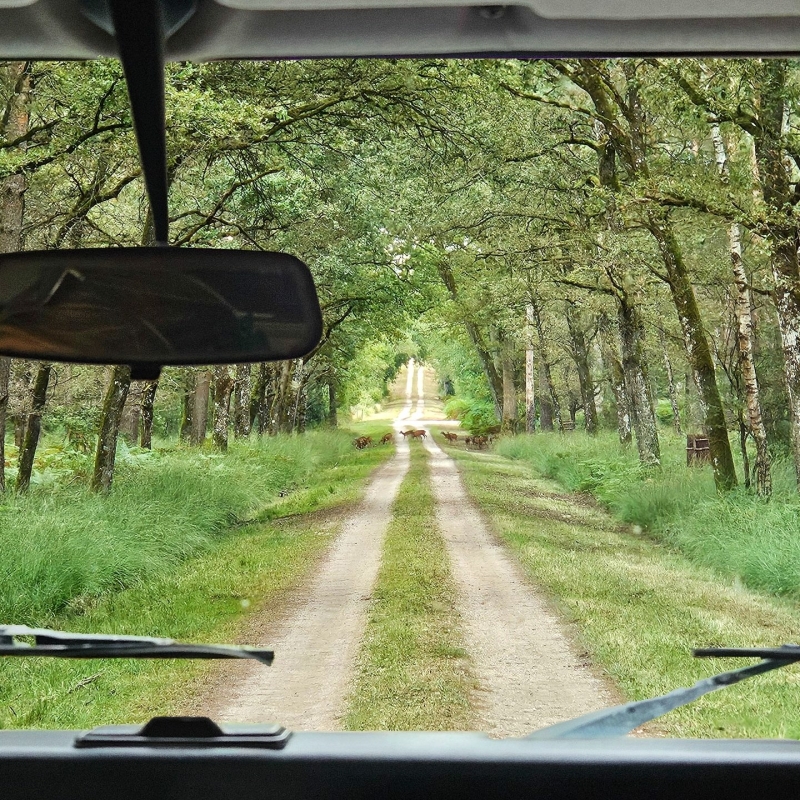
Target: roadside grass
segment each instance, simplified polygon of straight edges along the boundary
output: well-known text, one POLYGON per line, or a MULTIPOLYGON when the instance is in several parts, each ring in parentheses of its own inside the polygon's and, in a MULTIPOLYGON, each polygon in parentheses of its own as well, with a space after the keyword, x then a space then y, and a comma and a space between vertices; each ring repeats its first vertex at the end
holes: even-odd
MULTIPOLYGON (((560 612, 576 624, 582 646, 588 651, 594 663, 609 675, 628 699, 640 699, 687 686, 704 677, 752 662, 739 660, 701 660, 690 657, 692 647, 723 645, 773 645, 800 640, 800 616, 793 602, 756 593, 706 567, 691 562, 688 558, 620 525, 586 496, 566 495, 554 482, 537 477, 528 464, 491 454, 477 454, 456 450, 451 453, 458 460, 468 492, 487 516, 493 529, 511 548, 534 584, 544 589, 560 612)), ((675 711, 647 727, 648 734, 690 737, 799 737, 800 669, 789 667, 704 697, 694 704, 675 711)))
POLYGON ((767 501, 741 489, 722 495, 715 491, 710 466, 686 468, 684 440, 662 432, 662 469, 650 470, 640 467, 635 448, 622 449, 613 433, 604 433, 592 438, 578 432, 569 436, 539 434, 500 441, 497 446, 498 454, 530 464, 542 477, 551 478, 570 491, 589 492, 622 521, 638 526, 655 539, 683 552, 695 562, 711 568, 754 589, 800 601, 800 498, 797 494, 792 465, 780 459, 773 464, 773 496, 767 501))
POLYGON ((71 604, 133 586, 175 569, 182 561, 207 549, 221 533, 233 526, 324 506, 340 484, 386 457, 380 451, 356 453, 346 432, 313 432, 301 437, 278 437, 266 440, 235 443, 227 453, 179 449, 149 455, 121 464, 111 493, 106 497, 73 485, 57 485, 22 496, 11 494, 0 505, 0 620, 31 624, 48 624, 53 616, 68 610, 71 604))
MULTIPOLYGON (((41 570, 39 580, 58 575, 63 555, 85 561, 86 575, 119 564, 140 566, 139 571, 110 571, 117 579, 82 583, 83 591, 56 594, 47 587, 30 586, 34 598, 63 597, 57 609, 38 606, 29 599, 24 619, 9 617, 9 608, 3 608, 4 620, 83 631, 165 636, 181 640, 219 642, 235 640, 247 614, 256 608, 281 610, 281 594, 304 577, 329 541, 333 530, 324 512, 355 501, 374 467, 389 455, 389 451, 356 452, 345 434, 323 434, 314 443, 278 440, 250 452, 232 452, 218 460, 231 462, 224 471, 194 460, 196 486, 187 474, 166 505, 163 494, 156 494, 157 511, 150 510, 153 475, 128 476, 139 485, 138 505, 128 496, 127 517, 118 519, 114 527, 87 526, 88 532, 41 556, 52 572, 41 570), (186 518, 182 502, 215 503, 221 496, 229 500, 210 517, 216 526, 202 530, 195 517, 186 518), (181 523, 192 546, 157 548, 159 536, 168 535, 179 542, 181 523), (157 555, 126 562, 127 554, 152 546, 157 555), (254 524, 230 524, 252 512, 271 521, 254 524), (276 471, 246 467, 269 456, 276 471), (93 535, 104 535, 104 548, 87 541, 93 535), (169 516, 166 535, 159 514, 169 516), (296 466, 294 457, 308 458, 304 466, 296 466), (224 482, 230 492, 227 496, 215 482, 224 482), (210 470, 215 480, 209 481, 201 472, 210 470), (283 498, 278 487, 292 487, 283 498), (138 513, 153 527, 149 532, 138 513)), ((156 714, 181 713, 199 682, 212 669, 211 662, 182 661, 3 659, 0 663, 0 728, 79 728, 102 724, 142 721, 156 714)), ((115 492, 107 498, 78 498, 76 504, 84 510, 93 503, 114 502, 115 492)), ((61 517, 39 499, 35 511, 61 517)), ((10 575, 5 548, 0 565, 10 575)), ((113 520, 113 506, 102 519, 113 520)), ((25 524, 16 526, 21 537, 25 524)), ((47 544, 39 533, 39 546, 47 544)))
POLYGON ((395 502, 393 519, 386 533, 382 565, 372 597, 372 606, 344 727, 348 730, 467 730, 474 727, 471 699, 474 683, 462 641, 459 616, 455 608, 456 591, 451 577, 446 549, 435 522, 435 507, 430 485, 426 451, 422 448, 411 448, 411 465, 395 502))

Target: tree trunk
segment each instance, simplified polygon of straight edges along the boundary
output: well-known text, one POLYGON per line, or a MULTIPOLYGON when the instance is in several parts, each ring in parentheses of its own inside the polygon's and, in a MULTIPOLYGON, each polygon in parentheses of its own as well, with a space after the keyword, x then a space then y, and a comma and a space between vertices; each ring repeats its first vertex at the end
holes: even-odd
POLYGON ((600 327, 603 358, 608 368, 608 379, 615 402, 616 410, 618 435, 620 443, 626 447, 632 443, 632 432, 630 404, 626 388, 625 374, 615 346, 612 344, 607 317, 602 317, 600 327))
POLYGON ((123 410, 119 426, 119 433, 130 447, 138 444, 141 415, 141 400, 142 388, 138 381, 131 383, 123 410))
MULTIPOLYGON (((503 388, 502 379, 476 325, 471 320, 464 318, 465 328, 472 342, 488 384, 495 408, 496 417, 502 420, 503 406, 503 388)), ((458 293, 455 279, 449 266, 444 259, 438 259, 437 266, 440 276, 454 302, 458 302, 458 293)))
POLYGON ((594 386, 589 365, 589 358, 585 335, 572 303, 568 301, 565 307, 565 313, 571 344, 570 351, 577 370, 580 391, 585 417, 585 429, 588 434, 593 434, 597 432, 597 411, 594 386))
POLYGON ((268 415, 268 407, 266 398, 269 375, 269 365, 265 361, 259 364, 255 385, 253 389, 250 401, 250 419, 251 429, 255 426, 256 418, 258 421, 257 432, 259 436, 263 436, 267 429, 268 415))
POLYGON ((544 432, 550 432, 554 431, 554 414, 551 396, 551 388, 545 373, 545 366, 540 360, 540 388, 538 397, 539 401, 540 417, 540 429, 544 432))
POLYGON ((287 431, 288 421, 287 409, 292 372, 293 362, 290 360, 281 361, 280 375, 274 402, 271 412, 271 417, 274 421, 274 432, 282 433, 287 431))
POLYGON ((568 409, 571 425, 572 423, 572 430, 574 430, 576 421, 576 413, 580 406, 577 397, 573 394, 570 398, 568 405, 568 409))
POLYGON ((140 401, 141 415, 141 431, 140 446, 145 449, 151 449, 152 443, 152 430, 154 414, 154 403, 159 384, 157 380, 154 381, 147 381, 142 389, 140 401))
POLYGON ((183 381, 183 389, 181 397, 182 408, 179 438, 185 442, 191 442, 192 434, 195 399, 195 390, 196 374, 192 371, 188 371, 184 374, 183 381))
POLYGON ((739 429, 740 449, 742 458, 744 478, 743 484, 746 489, 750 489, 751 485, 750 474, 750 461, 747 447, 748 427, 745 422, 743 411, 740 407, 738 410, 737 419, 739 429))
POLYGON ((501 366, 503 390, 503 403, 501 425, 501 431, 508 433, 516 433, 517 406, 516 390, 514 378, 513 347, 512 343, 507 337, 503 337, 501 348, 501 366))
POLYGON ((549 399, 550 427, 545 428, 545 411, 544 404, 542 404, 542 430, 553 430, 553 420, 559 431, 563 431, 563 426, 560 405, 552 379, 551 370, 546 348, 543 328, 538 303, 532 302, 531 306, 540 348, 544 386, 549 399))
POLYGON ((299 431, 300 425, 301 407, 305 393, 307 378, 304 362, 301 357, 297 362, 297 366, 295 372, 295 380, 297 384, 292 412, 289 423, 289 428, 290 432, 299 431))
POLYGON ((118 432, 123 410, 131 382, 130 367, 126 365, 116 365, 113 370, 106 392, 103 404, 100 430, 91 485, 92 490, 106 492, 110 490, 113 479, 118 432))
POLYGON ((250 415, 251 375, 252 364, 237 364, 235 371, 234 408, 233 418, 234 436, 238 438, 245 438, 250 434, 250 415))
POLYGON ((25 435, 27 421, 30 408, 32 373, 31 372, 32 362, 26 361, 17 361, 18 367, 22 367, 19 373, 18 385, 16 388, 16 395, 20 400, 19 406, 14 416, 14 435, 15 445, 19 452, 22 448, 25 435))
MULTIPOLYGON (((25 62, 8 62, 0 67, 3 82, 9 90, 9 99, 3 114, 3 123, 2 137, 7 141, 12 141, 24 135, 28 131, 31 84, 29 65, 25 62)), ((9 176, 0 183, 0 252, 15 252, 20 249, 26 182, 24 175, 9 176)), ((9 399, 9 387, 11 360, 0 356, 0 493, 5 492, 5 438, 9 399)))
POLYGON ((619 330, 625 388, 641 463, 647 466, 660 466, 660 446, 646 362, 644 354, 644 327, 636 306, 630 302, 626 294, 616 294, 619 330))
POLYGON ((9 395, 9 384, 11 360, 5 357, 0 357, 0 493, 4 493, 6 489, 5 472, 5 444, 6 424, 9 395))
POLYGON ((525 373, 525 429, 527 434, 535 432, 536 409, 535 404, 535 375, 533 329, 533 310, 530 302, 526 307, 526 350, 525 373))
MULTIPOLYGON (((745 401, 750 430, 756 446, 756 492, 763 496, 771 495, 771 467, 765 426, 763 422, 759 388, 753 355, 754 347, 754 336, 751 312, 752 302, 742 257, 741 230, 738 223, 731 223, 728 230, 729 248, 736 292, 735 312, 737 323, 737 339, 740 365, 745 392, 745 401)), ((723 183, 729 183, 729 171, 726 147, 718 124, 712 124, 711 132, 718 172, 723 183)), ((740 433, 746 488, 750 487, 749 460, 746 447, 746 436, 742 437, 740 433)))
POLYGON ((234 384, 228 365, 219 365, 214 368, 214 413, 212 438, 214 446, 221 450, 226 450, 228 446, 228 431, 230 415, 230 402, 234 384))
POLYGON ((718 490, 723 491, 735 487, 737 482, 724 411, 716 380, 714 365, 693 288, 684 264, 680 250, 668 220, 664 217, 658 218, 652 213, 649 218, 648 227, 658 244, 664 265, 672 298, 679 317, 689 361, 705 412, 705 426, 708 438, 715 483, 718 490))
POLYGON ((730 252, 736 290, 737 339, 749 427, 756 446, 756 457, 755 464, 757 493, 768 497, 771 493, 771 469, 766 430, 763 420, 758 382, 753 355, 753 328, 751 312, 751 296, 742 257, 740 227, 734 222, 729 229, 730 252))
POLYGON ((37 370, 32 397, 31 409, 26 426, 25 436, 22 449, 19 455, 19 469, 15 488, 17 492, 22 493, 28 491, 41 428, 41 418, 46 402, 46 397, 52 365, 48 363, 41 363, 37 370))
POLYGON ((760 184, 762 201, 767 207, 766 219, 771 221, 766 233, 771 245, 771 265, 775 286, 774 295, 783 350, 784 374, 788 391, 793 453, 797 486, 800 491, 800 264, 798 260, 798 247, 800 243, 800 231, 796 222, 796 191, 786 166, 784 142, 789 73, 788 62, 784 59, 763 59, 759 64, 760 73, 759 123, 753 137, 755 158, 754 179, 760 184))
POLYGON ((332 377, 328 383, 328 399, 329 403, 328 408, 327 422, 330 427, 335 428, 338 426, 338 412, 337 403, 336 380, 332 377))
POLYGON ((792 242, 786 242, 773 252, 773 272, 775 276, 775 296, 783 353, 785 379, 788 391, 793 455, 798 488, 800 491, 800 277, 796 283, 782 274, 789 271, 790 263, 796 259, 797 246, 792 242))
POLYGON ((191 443, 196 446, 200 445, 205 441, 207 427, 211 374, 208 370, 204 370, 197 375, 194 396, 194 406, 192 418, 192 432, 191 443))
MULTIPOLYGON (((9 98, 3 112, 2 127, 2 139, 8 142, 17 140, 28 132, 32 81, 29 62, 14 61, 0 65, 0 80, 10 89, 9 98)), ((21 235, 24 209, 24 194, 27 186, 25 175, 21 173, 6 178, 0 182, 0 253, 17 252, 20 248, 21 235)), ((24 144, 18 149, 24 149, 24 144)))
POLYGON ((609 379, 616 406, 618 437, 621 444, 626 447, 630 445, 632 440, 631 416, 625 383, 624 374, 621 363, 615 358, 610 365, 610 374, 609 379))
POLYGON ((665 369, 668 385, 668 391, 673 417, 673 428, 676 434, 682 436, 682 430, 677 393, 672 366, 667 347, 667 341, 662 330, 660 333, 660 342, 662 349, 665 369))

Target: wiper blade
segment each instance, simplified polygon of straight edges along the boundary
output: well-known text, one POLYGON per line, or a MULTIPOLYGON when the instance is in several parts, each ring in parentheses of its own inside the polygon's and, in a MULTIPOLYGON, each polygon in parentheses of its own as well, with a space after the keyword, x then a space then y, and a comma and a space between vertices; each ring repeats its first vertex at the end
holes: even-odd
POLYGON ((20 625, 0 626, 0 656, 78 658, 167 658, 190 659, 253 659, 267 665, 273 664, 274 651, 258 648, 224 645, 186 644, 165 638, 98 634, 87 634, 35 628, 20 625), (19 637, 33 638, 33 644, 23 641, 17 641, 19 637))
POLYGON ((794 661, 800 659, 800 645, 794 644, 785 644, 779 647, 723 648, 700 648, 693 650, 693 655, 697 657, 758 657, 766 659, 774 659, 794 661))
POLYGON ((663 696, 632 702, 591 713, 535 731, 526 737, 530 739, 580 739, 622 736, 631 732, 643 724, 659 717, 675 709, 693 702, 705 694, 724 688, 751 677, 800 661, 800 645, 784 645, 778 648, 706 648, 693 651, 696 657, 765 657, 762 661, 754 665, 719 674, 699 681, 691 687, 679 688, 663 696))

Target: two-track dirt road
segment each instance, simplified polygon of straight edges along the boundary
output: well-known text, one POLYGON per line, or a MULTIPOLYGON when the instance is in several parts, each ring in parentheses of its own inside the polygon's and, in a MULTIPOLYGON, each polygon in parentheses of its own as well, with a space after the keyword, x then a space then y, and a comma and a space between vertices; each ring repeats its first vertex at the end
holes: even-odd
MULTIPOLYGON (((437 445, 429 425, 436 409, 426 408, 425 369, 408 364, 404 406, 394 422, 395 429, 426 428, 430 434, 424 444, 429 454, 438 525, 447 546, 456 587, 465 644, 479 688, 475 705, 481 728, 495 736, 516 736, 612 703, 614 691, 596 676, 572 646, 570 630, 525 577, 506 549, 496 540, 465 492, 454 461, 437 445)), ((226 684, 215 688, 215 698, 203 711, 222 721, 277 721, 294 730, 335 730, 341 727, 359 646, 365 628, 372 589, 379 571, 384 534, 391 517, 393 502, 409 464, 409 444, 398 436, 396 455, 374 475, 359 506, 353 510, 315 574, 277 623, 265 622, 258 631, 259 644, 275 647, 276 659, 272 668, 246 665, 228 674, 226 684)))

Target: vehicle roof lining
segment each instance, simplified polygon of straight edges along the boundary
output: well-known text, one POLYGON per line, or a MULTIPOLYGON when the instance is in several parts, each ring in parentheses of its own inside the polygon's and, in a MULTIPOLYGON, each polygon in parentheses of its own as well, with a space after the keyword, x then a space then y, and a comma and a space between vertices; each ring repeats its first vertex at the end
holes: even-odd
MULTIPOLYGON (((195 10, 188 22, 166 41, 167 60, 190 60, 286 58, 444 56, 519 57, 647 55, 717 55, 794 54, 800 51, 800 4, 792 0, 746 3, 741 0, 675 0, 659 3, 648 0, 603 0, 586 4, 585 0, 530 0, 510 6, 483 6, 448 0, 386 0, 335 0, 320 11, 321 0, 286 0, 277 11, 278 0, 197 0, 195 10)), ((0 59, 82 59, 116 55, 115 39, 86 17, 82 0, 40 0, 21 6, 27 0, 0 0, 0 59)))

